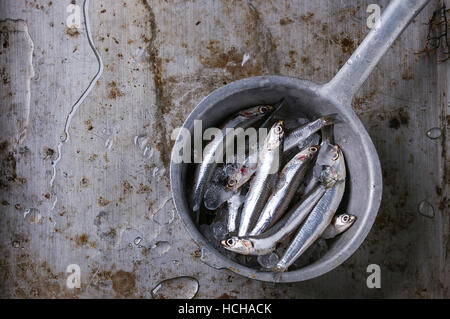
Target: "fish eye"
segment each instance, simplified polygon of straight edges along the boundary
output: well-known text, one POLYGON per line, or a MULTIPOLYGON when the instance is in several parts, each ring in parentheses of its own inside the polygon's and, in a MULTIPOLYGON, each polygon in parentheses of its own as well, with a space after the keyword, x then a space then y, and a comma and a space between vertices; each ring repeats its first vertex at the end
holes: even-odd
POLYGON ((234 246, 235 242, 236 241, 232 238, 230 238, 226 240, 226 242, 227 246, 231 247, 234 246))
POLYGON ((276 134, 278 134, 282 133, 283 129, 281 125, 277 125, 275 128, 275 130, 274 130, 276 134))
POLYGON ((234 187, 237 183, 238 182, 234 179, 229 179, 227 183, 227 186, 231 188, 232 187, 234 187))
POLYGON ((319 150, 315 147, 309 147, 311 148, 308 150, 311 150, 309 151, 314 153, 318 151, 319 150))
POLYGON ((342 218, 342 220, 345 224, 346 223, 349 221, 349 216, 348 215, 344 215, 342 218))
POLYGON ((333 156, 332 160, 335 161, 339 158, 339 153, 335 152, 337 153, 333 156))
POLYGON ((260 107, 259 107, 258 111, 261 113, 265 113, 270 109, 266 106, 262 106, 260 107))

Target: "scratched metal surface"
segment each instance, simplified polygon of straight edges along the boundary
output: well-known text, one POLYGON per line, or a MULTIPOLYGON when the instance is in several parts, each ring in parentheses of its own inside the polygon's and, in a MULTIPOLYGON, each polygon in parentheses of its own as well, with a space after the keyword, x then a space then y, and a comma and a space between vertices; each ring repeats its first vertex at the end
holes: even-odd
MULTIPOLYGON (((330 80, 368 31, 366 7, 373 2, 385 7, 387 1, 358 0, 346 1, 266 1, 152 0, 92 1, 89 5, 90 27, 94 43, 104 64, 102 75, 81 104, 76 103, 98 71, 99 62, 89 44, 83 15, 81 29, 68 29, 66 8, 71 2, 84 7, 81 1, 16 1, 0 0, 1 135, 0 232, 0 297, 13 298, 152 298, 152 291, 161 281, 182 276, 192 277, 164 283, 154 297, 190 297, 198 290, 196 298, 246 298, 373 297, 380 298, 413 297, 420 298, 449 297, 450 274, 448 188, 448 63, 437 64, 433 55, 414 55, 424 47, 428 19, 439 1, 435 0, 415 20, 382 60, 352 103, 372 137, 380 156, 384 175, 383 201, 374 228, 360 249, 339 268, 316 279, 296 284, 270 284, 247 279, 226 270, 215 270, 202 261, 201 251, 190 238, 173 210, 168 174, 172 132, 204 96, 225 83, 248 76, 267 74, 289 75, 323 83, 330 80), (380 264, 382 277, 382 289, 368 289, 366 267, 370 264, 380 264), (81 267, 81 288, 68 289, 66 267, 75 263, 81 267), (419 203, 425 199, 433 208, 433 217, 419 214, 419 203), (441 137, 429 139, 425 133, 433 127, 441 127, 441 137), (64 143, 64 127, 69 118, 69 138, 64 143), (243 55, 248 54, 251 58, 242 66, 243 55)), ((429 207, 421 213, 432 214, 429 207)))

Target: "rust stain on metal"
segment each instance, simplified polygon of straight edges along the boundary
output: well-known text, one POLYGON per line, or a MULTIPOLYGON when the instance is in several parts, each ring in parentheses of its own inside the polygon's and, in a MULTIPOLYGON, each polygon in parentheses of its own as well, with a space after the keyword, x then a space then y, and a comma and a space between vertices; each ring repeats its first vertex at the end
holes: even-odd
POLYGON ((112 285, 113 290, 118 294, 125 297, 131 297, 134 295, 136 287, 136 278, 134 273, 127 272, 122 270, 120 270, 111 275, 112 285))
POLYGON ((111 88, 110 89, 108 97, 111 99, 115 99, 118 97, 124 96, 124 94, 117 86, 116 82, 114 80, 107 85, 111 88))
POLYGON ((73 38, 77 38, 80 34, 80 33, 77 28, 73 27, 69 28, 66 29, 66 34, 73 38))

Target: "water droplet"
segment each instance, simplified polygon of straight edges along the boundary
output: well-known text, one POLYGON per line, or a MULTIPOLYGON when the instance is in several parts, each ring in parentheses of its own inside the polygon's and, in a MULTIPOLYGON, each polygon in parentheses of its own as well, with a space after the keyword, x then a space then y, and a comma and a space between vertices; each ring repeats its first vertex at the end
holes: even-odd
POLYGON ((148 136, 144 134, 142 135, 138 135, 134 137, 134 143, 140 151, 142 155, 146 158, 150 158, 152 157, 154 153, 154 149, 149 146, 150 142, 150 140, 148 136))
POLYGON ((134 240, 134 244, 137 245, 139 245, 142 240, 142 238, 140 237, 136 237, 134 240))
POLYGON ((431 129, 425 134, 431 139, 439 139, 437 138, 441 137, 442 132, 440 128, 436 127, 431 129))
POLYGON ((137 247, 135 248, 149 247, 148 241, 145 239, 141 232, 135 229, 129 228, 122 231, 120 238, 121 238, 119 246, 119 249, 123 249, 128 247, 130 248, 137 247))
POLYGON ((198 280, 192 277, 183 276, 164 280, 159 283, 152 289, 151 293, 153 298, 158 299, 190 299, 194 298, 197 293, 199 288, 199 284, 198 280))
POLYGON ((279 259, 278 255, 276 253, 272 252, 272 253, 265 255, 258 256, 257 260, 258 262, 263 268, 268 269, 272 268, 278 263, 279 259))
POLYGON ((352 65, 353 63, 353 62, 350 58, 347 62, 348 65, 352 65))
POLYGON ((424 216, 429 218, 433 218, 434 216, 434 209, 433 207, 428 201, 424 200, 419 204, 418 209, 419 213, 424 216))
POLYGON ((12 244, 13 248, 20 248, 20 242, 16 240, 17 241, 13 241, 12 244))
POLYGON ((130 86, 125 85, 121 85, 120 88, 120 90, 123 94, 127 94, 131 92, 132 90, 130 86))
POLYGON ((24 211, 24 217, 27 221, 28 222, 32 224, 35 223, 39 223, 42 219, 42 217, 39 210, 35 208, 29 208, 24 211))
POLYGON ((143 150, 148 143, 149 140, 147 136, 145 135, 138 135, 140 136, 135 136, 134 141, 135 145, 141 150, 143 150))
POLYGON ((175 208, 172 200, 168 200, 163 206, 163 207, 156 212, 153 216, 153 220, 158 224, 161 226, 166 226, 170 224, 171 224, 174 219, 175 213, 175 208))
POLYGON ((112 135, 113 133, 113 132, 112 128, 106 127, 105 126, 102 130, 102 133, 103 135, 108 137, 112 135))
POLYGON ((148 158, 148 159, 152 157, 154 153, 154 149, 152 148, 145 147, 145 148, 142 155, 146 158, 148 158))
POLYGON ((105 145, 104 145, 106 149, 110 150, 111 149, 113 144, 113 140, 112 138, 108 138, 105 142, 105 145))
POLYGON ((152 252, 156 253, 157 255, 161 256, 168 252, 171 248, 171 246, 169 242, 165 241, 159 241, 154 244, 153 244, 151 248, 152 252))
POLYGON ((152 172, 153 177, 158 177, 158 178, 165 174, 165 168, 163 168, 155 167, 153 170, 153 174, 152 172))
POLYGON ((172 260, 172 263, 177 266, 180 265, 181 262, 178 260, 172 260))

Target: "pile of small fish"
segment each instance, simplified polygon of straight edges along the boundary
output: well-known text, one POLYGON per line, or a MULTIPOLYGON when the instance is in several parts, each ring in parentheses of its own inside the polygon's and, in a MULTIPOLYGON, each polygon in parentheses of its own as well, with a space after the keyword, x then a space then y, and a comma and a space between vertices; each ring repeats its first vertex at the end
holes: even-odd
POLYGON ((249 108, 235 114, 222 127, 223 137, 212 140, 205 146, 203 162, 196 166, 192 196, 192 207, 201 231, 209 224, 213 225, 211 240, 216 241, 218 247, 237 254, 257 256, 260 264, 274 272, 284 272, 302 255, 317 242, 333 238, 348 229, 355 221, 356 217, 348 214, 335 214, 344 194, 346 173, 344 156, 339 146, 335 145, 333 135, 335 115, 324 116, 311 121, 304 119, 297 119, 296 125, 289 128, 285 123, 293 119, 284 120, 276 117, 285 102, 281 102, 277 107, 267 105, 249 108), (250 127, 267 128, 269 131, 263 143, 246 143, 245 161, 234 161, 218 164, 211 159, 218 154, 223 154, 229 128, 241 128, 245 129, 250 127), (208 221, 208 216, 214 219, 212 223, 208 221))

